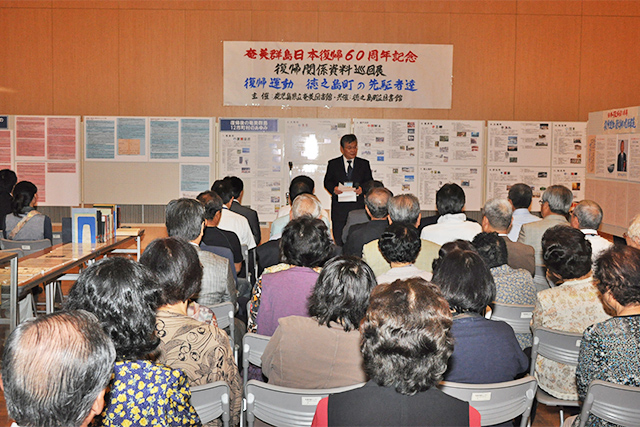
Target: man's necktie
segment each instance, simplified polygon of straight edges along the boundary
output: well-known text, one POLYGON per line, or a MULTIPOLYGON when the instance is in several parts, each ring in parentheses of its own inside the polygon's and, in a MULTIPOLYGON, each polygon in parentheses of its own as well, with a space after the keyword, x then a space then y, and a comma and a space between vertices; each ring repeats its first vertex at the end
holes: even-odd
POLYGON ((348 164, 347 171, 347 178, 350 182, 351 181, 353 169, 352 164, 352 160, 347 160, 348 164))

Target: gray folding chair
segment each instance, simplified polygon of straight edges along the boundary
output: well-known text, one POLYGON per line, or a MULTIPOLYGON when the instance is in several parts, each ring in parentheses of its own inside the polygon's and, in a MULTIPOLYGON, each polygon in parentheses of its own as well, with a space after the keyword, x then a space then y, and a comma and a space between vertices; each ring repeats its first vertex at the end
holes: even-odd
POLYGON ((527 425, 536 392, 537 382, 532 376, 527 376, 521 379, 501 383, 483 384, 467 384, 443 381, 438 388, 447 394, 467 402, 481 414, 481 426, 504 423, 522 415, 520 426, 524 427, 527 425))
POLYGON ((229 338, 231 347, 235 355, 234 331, 235 333, 234 315, 235 309, 234 305, 230 302, 225 302, 223 303, 217 304, 209 307, 214 313, 216 317, 219 329, 224 329, 229 327, 229 338))
MULTIPOLYGON (((546 358, 566 365, 577 366, 582 333, 575 333, 558 331, 547 328, 541 327, 534 330, 530 370, 530 375, 534 376, 537 356, 541 356, 546 358)), ((579 407, 579 402, 576 400, 569 400, 557 399, 539 388, 537 389, 536 398, 539 403, 549 406, 554 406, 559 407, 560 417, 560 427, 564 425, 564 414, 563 407, 579 407)), ((573 379, 566 379, 569 381, 573 379)))
POLYGON ((516 334, 531 334, 530 323, 535 305, 526 305, 506 304, 494 302, 492 305, 491 320, 503 321, 510 325, 516 334))
POLYGON ((1 249, 5 250, 14 249, 21 249, 25 256, 35 252, 49 247, 52 245, 50 239, 35 240, 23 241, 11 240, 0 238, 0 245, 1 249))
POLYGON ((247 384, 248 380, 248 369, 249 363, 260 368, 262 363, 261 357, 271 337, 269 336, 261 335, 253 333, 246 333, 243 338, 243 350, 242 354, 243 370, 243 376, 244 384, 247 384))
POLYGON ((635 427, 640 426, 640 387, 635 387, 611 383, 600 380, 593 380, 590 384, 582 408, 579 427, 584 427, 588 419, 589 414, 593 415, 616 425, 627 427, 635 427))
POLYGON ((230 393, 228 385, 223 381, 217 381, 212 383, 191 387, 191 397, 190 401, 197 413, 203 425, 211 421, 221 417, 223 422, 223 427, 229 427, 230 413, 230 393))
POLYGON ((283 387, 261 382, 256 380, 251 380, 245 385, 246 407, 246 416, 249 427, 254 427, 255 418, 276 427, 307 427, 311 425, 318 402, 323 398, 331 394, 339 393, 362 387, 363 383, 343 387, 327 389, 299 389, 283 387))

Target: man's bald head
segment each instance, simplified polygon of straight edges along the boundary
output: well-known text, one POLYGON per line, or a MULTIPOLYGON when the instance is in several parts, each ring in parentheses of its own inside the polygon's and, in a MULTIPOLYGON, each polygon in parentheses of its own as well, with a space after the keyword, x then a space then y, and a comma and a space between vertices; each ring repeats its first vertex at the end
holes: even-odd
POLYGON ((365 201, 365 205, 369 213, 372 218, 383 219, 387 217, 388 213, 388 203, 393 195, 387 188, 373 188, 366 194, 365 201))
POLYGON ((65 311, 23 322, 11 334, 7 340, 3 354, 2 379, 8 414, 21 427, 35 427, 64 426, 75 427, 86 426, 94 416, 100 413, 104 405, 104 392, 111 378, 116 352, 113 344, 102 328, 93 314, 81 310, 77 311, 65 311))
POLYGON ((322 207, 320 202, 318 198, 314 195, 305 193, 306 194, 301 194, 296 197, 292 205, 291 212, 291 219, 296 219, 301 217, 305 215, 309 216, 313 218, 320 218, 322 211, 322 207))

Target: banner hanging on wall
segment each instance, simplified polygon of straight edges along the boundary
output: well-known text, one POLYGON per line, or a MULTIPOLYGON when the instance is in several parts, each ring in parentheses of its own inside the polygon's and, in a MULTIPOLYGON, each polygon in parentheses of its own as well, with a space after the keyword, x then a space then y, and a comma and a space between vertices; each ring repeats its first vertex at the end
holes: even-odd
POLYGON ((381 44, 340 43, 236 42, 226 41, 224 45, 224 105, 245 106, 286 106, 380 108, 410 108, 451 109, 452 79, 453 45, 381 44))

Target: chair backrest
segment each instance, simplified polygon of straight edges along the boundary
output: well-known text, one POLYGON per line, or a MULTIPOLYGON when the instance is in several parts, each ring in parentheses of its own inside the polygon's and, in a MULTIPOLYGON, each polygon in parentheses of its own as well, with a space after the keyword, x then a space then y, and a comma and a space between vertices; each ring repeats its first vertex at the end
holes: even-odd
POLYGON ((600 380, 593 380, 589 386, 588 392, 585 398, 580 416, 580 422, 579 427, 584 427, 590 413, 591 414, 616 425, 628 427, 635 427, 640 426, 640 387, 635 387, 611 383, 600 380))
POLYGON ((230 418, 230 395, 229 386, 223 381, 217 381, 215 382, 191 387, 191 397, 190 401, 197 413, 203 425, 222 416, 223 426, 228 427, 230 418))
POLYGON ((577 333, 558 331, 543 327, 539 327, 534 331, 531 358, 530 374, 533 375, 535 370, 537 356, 539 355, 562 364, 573 366, 577 366, 582 333, 577 333))
POLYGON ((243 349, 242 353, 243 369, 243 376, 244 384, 247 384, 248 380, 248 368, 249 364, 259 367, 261 367, 261 357, 271 337, 254 333, 246 333, 243 338, 243 349))
POLYGON ((209 307, 213 312, 215 314, 219 329, 224 329, 228 327, 230 332, 229 335, 230 343, 232 350, 236 349, 234 348, 234 337, 235 327, 234 318, 235 306, 230 302, 224 302, 209 307))
POLYGON ((510 325, 516 334, 531 334, 530 323, 535 305, 529 305, 502 304, 502 303, 492 303, 491 320, 503 321, 510 325))
POLYGON ((299 389, 283 387, 261 382, 256 380, 250 380, 245 387, 247 423, 249 427, 253 426, 256 418, 271 425, 278 427, 306 427, 311 425, 318 402, 323 398, 331 394, 343 392, 362 387, 363 383, 343 387, 327 389, 299 389))
POLYGON ((219 246, 213 246, 207 245, 203 243, 200 243, 200 247, 201 249, 215 254, 216 255, 223 257, 229 260, 234 280, 237 284, 237 273, 235 268, 235 264, 234 260, 233 253, 230 248, 219 246))
POLYGON ((443 381, 439 386, 440 390, 451 396, 467 402, 481 414, 481 426, 504 423, 522 415, 521 427, 526 427, 536 393, 537 381, 531 375, 520 379, 501 383, 483 384, 466 384, 443 381))
POLYGON ((0 244, 1 248, 5 250, 12 249, 21 249, 24 255, 28 255, 34 252, 47 248, 51 246, 51 241, 48 239, 37 240, 23 241, 11 240, 0 238, 0 244))

